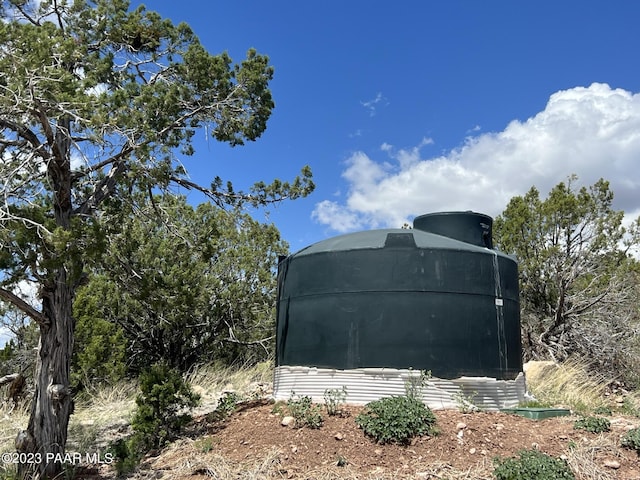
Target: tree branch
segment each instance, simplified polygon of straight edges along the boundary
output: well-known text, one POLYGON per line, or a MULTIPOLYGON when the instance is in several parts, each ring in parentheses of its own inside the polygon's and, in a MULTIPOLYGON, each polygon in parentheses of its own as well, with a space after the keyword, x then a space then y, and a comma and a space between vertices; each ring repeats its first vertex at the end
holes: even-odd
POLYGON ((41 312, 37 310, 21 298, 12 292, 7 290, 3 288, 0 288, 0 298, 10 303, 31 318, 40 325, 48 325, 48 321, 41 312))

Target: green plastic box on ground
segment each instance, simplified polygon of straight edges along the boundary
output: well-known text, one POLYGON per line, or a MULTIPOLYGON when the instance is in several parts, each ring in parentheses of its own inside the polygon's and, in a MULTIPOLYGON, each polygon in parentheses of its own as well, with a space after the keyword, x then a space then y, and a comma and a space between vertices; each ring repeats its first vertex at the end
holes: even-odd
POLYGON ((526 417, 535 420, 539 420, 554 417, 563 416, 567 416, 571 414, 570 409, 554 408, 541 408, 513 408, 503 409, 502 412, 514 414, 526 417))

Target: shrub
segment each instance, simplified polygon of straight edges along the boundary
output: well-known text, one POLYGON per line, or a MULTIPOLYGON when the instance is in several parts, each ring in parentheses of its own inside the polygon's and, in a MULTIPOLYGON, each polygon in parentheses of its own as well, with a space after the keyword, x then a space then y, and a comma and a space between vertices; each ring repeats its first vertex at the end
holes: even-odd
POLYGON ((589 417, 584 417, 579 419, 574 422, 574 429, 578 429, 585 430, 592 433, 601 433, 610 431, 610 421, 604 417, 593 416, 589 417))
POLYGON ((347 389, 345 385, 340 389, 326 389, 324 393, 325 406, 328 415, 333 416, 341 414, 341 405, 346 401, 347 393, 347 389))
POLYGON ((575 479, 574 475, 566 462, 535 450, 524 450, 518 453, 520 458, 494 459, 495 467, 493 474, 497 480, 546 480, 575 479))
POLYGON ((170 368, 164 364, 156 364, 140 375, 140 386, 141 394, 136 397, 137 409, 131 424, 134 431, 141 434, 149 448, 158 448, 175 438, 182 428, 192 419, 188 413, 178 413, 186 409, 194 408, 199 400, 199 396, 193 392, 190 386, 178 371, 170 368))
POLYGON ((183 411, 196 406, 200 397, 192 391, 190 386, 178 371, 170 368, 164 364, 155 364, 140 375, 140 393, 136 398, 137 408, 131 423, 134 434, 126 439, 121 439, 111 444, 110 450, 116 459, 116 468, 119 474, 126 473, 132 471, 144 454, 151 449, 162 447, 177 436, 182 428, 191 420, 191 416, 183 411))
POLYGON ((432 411, 419 400, 413 397, 405 396, 394 396, 367 403, 365 410, 356 417, 355 422, 366 434, 382 444, 391 443, 408 444, 413 437, 435 433, 434 427, 436 419, 432 411))
POLYGON ((626 432, 623 436, 621 440, 621 445, 626 448, 634 450, 640 455, 640 428, 635 428, 626 432))
POLYGON ((312 404, 311 396, 303 396, 296 398, 294 393, 287 403, 287 406, 290 413, 294 418, 296 427, 301 428, 306 426, 313 429, 317 429, 321 427, 323 423, 323 419, 318 406, 312 404))
POLYGON ((128 438, 121 438, 109 444, 108 451, 112 455, 115 460, 114 466, 115 466, 118 477, 131 472, 135 469, 144 454, 144 450, 141 446, 142 443, 137 435, 135 434, 128 438))

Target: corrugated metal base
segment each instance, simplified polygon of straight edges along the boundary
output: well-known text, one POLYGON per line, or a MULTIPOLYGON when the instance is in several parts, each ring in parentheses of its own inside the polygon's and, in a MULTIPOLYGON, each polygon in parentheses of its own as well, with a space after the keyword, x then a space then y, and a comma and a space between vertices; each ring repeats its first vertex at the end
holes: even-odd
MULTIPOLYGON (((405 386, 409 379, 420 375, 419 371, 404 369, 378 368, 367 368, 343 370, 296 366, 280 366, 275 368, 274 383, 274 396, 276 400, 288 400, 292 394, 310 396, 314 402, 323 403, 325 390, 347 387, 347 404, 360 405, 385 397, 405 394, 405 386)), ((498 410, 516 406, 525 399, 526 388, 524 374, 520 373, 515 380, 499 380, 487 377, 462 377, 450 380, 431 377, 422 391, 425 404, 434 409, 460 408, 460 402, 466 399, 479 408, 487 410, 498 410)))

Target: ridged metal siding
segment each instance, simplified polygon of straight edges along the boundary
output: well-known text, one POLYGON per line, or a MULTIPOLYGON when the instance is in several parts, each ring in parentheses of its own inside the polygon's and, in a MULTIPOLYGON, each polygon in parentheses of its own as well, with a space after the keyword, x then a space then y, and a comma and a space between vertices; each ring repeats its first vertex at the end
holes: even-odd
MULTIPOLYGON (((274 379, 274 395, 277 400, 288 400, 293 394, 310 396, 314 402, 323 403, 326 389, 341 389, 344 385, 347 389, 347 404, 362 405, 381 398, 406 394, 405 386, 411 377, 415 377, 420 372, 404 369, 380 368, 364 368, 348 370, 341 370, 307 367, 280 366, 276 368, 274 379)), ((486 377, 462 377, 450 380, 431 378, 422 390, 422 398, 426 405, 434 409, 456 408, 460 406, 460 400, 466 398, 477 407, 488 410, 496 410, 516 406, 525 399, 525 376, 521 374, 514 380, 498 380, 486 377)))

